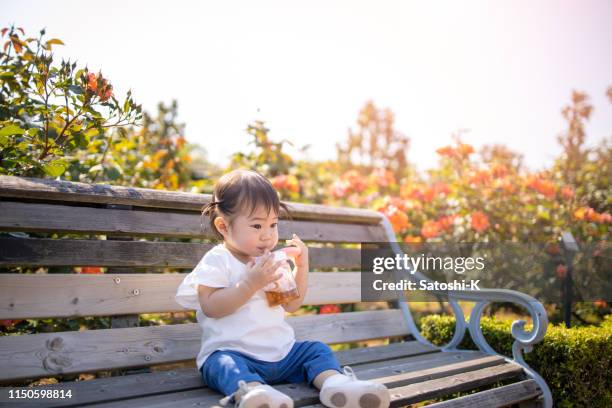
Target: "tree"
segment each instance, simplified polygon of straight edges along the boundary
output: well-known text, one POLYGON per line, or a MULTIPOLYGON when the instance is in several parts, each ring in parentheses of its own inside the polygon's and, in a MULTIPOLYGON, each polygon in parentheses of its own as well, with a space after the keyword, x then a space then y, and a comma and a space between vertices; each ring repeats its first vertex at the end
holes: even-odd
POLYGON ((368 101, 359 113, 356 132, 349 128, 348 133, 348 140, 345 146, 336 143, 337 157, 340 164, 345 170, 352 168, 360 168, 364 174, 368 174, 375 169, 380 168, 391 171, 397 180, 404 177, 409 166, 407 158, 407 154, 409 147, 410 139, 395 129, 394 124, 395 118, 393 112, 389 109, 378 109, 372 101, 368 101))
POLYGON ((62 60, 59 66, 53 64, 52 46, 64 44, 58 39, 42 40, 46 30, 41 30, 38 38, 25 38, 25 31, 20 28, 11 27, 1 29, 2 38, 7 38, 0 53, 0 153, 0 174, 40 177, 57 177, 63 174, 72 159, 71 154, 76 150, 87 147, 94 138, 105 135, 112 131, 137 122, 141 117, 141 106, 134 103, 129 90, 124 101, 120 103, 115 97, 112 85, 101 73, 94 73, 85 68, 77 69, 77 64, 62 60))

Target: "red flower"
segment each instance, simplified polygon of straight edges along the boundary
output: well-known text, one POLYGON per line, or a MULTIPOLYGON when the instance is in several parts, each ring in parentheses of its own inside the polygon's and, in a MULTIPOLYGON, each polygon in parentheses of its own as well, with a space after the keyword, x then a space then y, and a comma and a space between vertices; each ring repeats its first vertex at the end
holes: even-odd
POLYGON ((87 73, 87 91, 98 96, 101 102, 106 102, 113 94, 112 90, 113 88, 106 79, 102 78, 101 74, 97 75, 94 73, 87 73), (98 79, 101 79, 101 86, 98 90, 98 79))
POLYGON ((459 154, 465 157, 469 156, 470 154, 474 153, 474 149, 471 145, 467 144, 459 143, 457 150, 459 154))
POLYGON ((516 189, 515 188, 511 181, 507 179, 499 179, 499 178, 493 180, 493 187, 496 189, 501 190, 505 192, 510 194, 514 193, 516 189))
POLYGON ((91 93, 95 93, 97 90, 97 78, 95 73, 88 73, 88 81, 87 90, 93 92, 91 93))
POLYGON ((299 182, 297 178, 293 175, 280 175, 275 177, 270 180, 273 186, 277 189, 285 189, 289 191, 295 192, 299 192, 299 182))
POLYGON ((600 216, 599 222, 604 223, 608 223, 608 224, 612 223, 612 215, 608 213, 599 214, 600 216))
POLYGON ((484 232, 489 226, 489 221, 487 216, 483 213, 479 211, 475 211, 471 216, 471 226, 475 231, 480 232, 484 232))
POLYGON ((390 171, 383 168, 378 168, 374 170, 371 176, 372 181, 376 184, 383 187, 387 187, 396 183, 394 174, 390 171))
POLYGON ((488 170, 484 169, 475 172, 471 177, 469 181, 470 184, 483 185, 488 184, 491 180, 492 179, 491 174, 488 170))
POLYGON ((340 307, 338 305, 332 304, 328 304, 324 305, 319 306, 319 314, 327 314, 340 313, 341 311, 340 307))
POLYGON ((353 169, 348 171, 341 175, 341 179, 347 181, 349 186, 356 192, 361 192, 367 187, 367 183, 364 181, 364 177, 356 170, 353 169))
POLYGON ((334 198, 341 198, 345 196, 350 189, 350 187, 347 181, 343 180, 337 180, 329 187, 330 193, 334 198))
POLYGON ((394 232, 399 233, 410 227, 410 223, 407 214, 403 211, 392 204, 388 204, 381 207, 377 207, 376 210, 386 215, 392 225, 394 232))
POLYGON ((101 267, 93 266, 85 266, 81 267, 81 274, 100 274, 102 273, 102 269, 101 267))
POLYGON ((445 146, 436 150, 436 152, 442 156, 445 156, 450 158, 457 157, 458 157, 458 155, 456 151, 450 146, 445 146))
POLYGON ((103 88, 104 90, 99 94, 101 102, 106 102, 112 95, 112 85, 108 84, 103 88))
POLYGON ((566 199, 568 199, 568 200, 574 197, 575 193, 573 189, 572 188, 568 186, 563 186, 560 191, 562 196, 566 199))
POLYGON ((430 220, 426 220, 421 229, 421 234, 424 238, 428 239, 429 238, 434 238, 438 236, 442 231, 440 224, 436 221, 430 220))
POLYGON ((493 176, 497 178, 506 176, 508 173, 508 169, 504 164, 498 163, 494 163, 491 167, 491 172, 493 176))
POLYGON ((599 300, 594 301, 594 305, 599 308, 605 308, 607 306, 607 302, 606 301, 602 299, 597 299, 599 300))
POLYGON ((566 277, 567 273, 567 266, 563 264, 559 264, 556 269, 556 275, 558 278, 559 279, 563 279, 566 277))
POLYGON ((551 181, 538 177, 530 176, 527 181, 527 186, 535 190, 541 194, 548 198, 553 198, 556 193, 556 186, 551 181))
POLYGON ((440 217, 438 220, 438 223, 441 228, 447 231, 452 231, 453 227, 454 221, 458 216, 457 214, 452 214, 452 215, 440 217))
POLYGON ((438 182, 434 184, 433 189, 435 193, 441 195, 446 196, 451 192, 450 188, 446 183, 442 182, 438 182))
POLYGON ((9 327, 10 327, 23 321, 23 319, 18 319, 16 320, 0 320, 0 326, 9 327))

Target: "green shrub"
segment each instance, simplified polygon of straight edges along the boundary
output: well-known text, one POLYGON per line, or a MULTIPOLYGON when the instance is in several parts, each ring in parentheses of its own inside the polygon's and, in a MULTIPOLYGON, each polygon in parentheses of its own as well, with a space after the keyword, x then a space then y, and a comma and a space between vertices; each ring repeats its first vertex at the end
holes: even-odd
MULTIPOLYGON (((556 407, 612 407, 612 315, 607 315, 600 326, 588 326, 574 327, 569 329, 562 325, 550 325, 543 340, 535 345, 532 352, 524 354, 526 363, 543 377, 551 389, 556 407)), ((499 353, 511 357, 513 339, 510 330, 512 321, 483 317, 481 321, 482 332, 490 345, 499 353)), ((423 336, 436 345, 446 344, 451 339, 454 332, 455 319, 449 316, 431 315, 421 319, 419 323, 423 336)), ((459 347, 463 349, 477 349, 466 330, 466 334, 459 347)), ((526 324, 526 330, 531 330, 531 326, 526 324)))

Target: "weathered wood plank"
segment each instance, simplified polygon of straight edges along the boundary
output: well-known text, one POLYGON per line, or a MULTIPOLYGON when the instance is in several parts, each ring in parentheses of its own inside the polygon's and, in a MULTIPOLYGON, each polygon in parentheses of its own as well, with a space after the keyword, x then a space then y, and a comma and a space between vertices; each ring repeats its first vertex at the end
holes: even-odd
POLYGON ((391 389, 391 406, 399 406, 413 403, 479 387, 503 380, 517 377, 523 373, 523 369, 518 364, 504 364, 461 373, 399 387, 391 389))
POLYGON ((541 391, 534 380, 525 380, 519 382, 480 392, 470 395, 443 402, 427 405, 428 408, 501 408, 536 398, 541 395, 541 391))
MULTIPOLYGON (((97 275, 85 274, 0 274, 0 319, 59 318, 166 312, 173 312, 189 310, 176 303, 174 298, 178 287, 187 273, 151 273, 107 274, 97 275)), ((309 305, 355 303, 361 301, 361 287, 360 272, 310 272, 307 293, 303 303, 309 305)), ((388 293, 384 299, 392 299, 392 293, 388 293)))
MULTIPOLYGON (((26 335, 0 337, 0 367, 11 367, 11 370, 0 370, 0 383, 41 377, 47 375, 81 373, 118 368, 128 368, 190 360, 199 352, 201 334, 199 326, 195 323, 175 325, 93 330, 53 333, 41 333, 26 335)), ((287 318, 288 323, 294 328, 297 340, 318 340, 329 344, 408 335, 409 331, 405 326, 399 310, 384 310, 320 315, 308 315, 287 318)))
MULTIPOLYGON (((200 374, 195 368, 132 375, 124 377, 110 377, 81 382, 65 382, 41 387, 45 389, 73 390, 75 397, 68 402, 61 401, 48 406, 79 406, 84 404, 107 401, 111 398, 115 400, 161 394, 161 393, 176 392, 202 388, 203 384, 200 374)), ((430 353, 441 354, 436 350, 423 345, 415 341, 402 343, 396 343, 386 346, 380 346, 339 351, 335 353, 336 357, 341 365, 351 364, 354 366, 360 363, 376 363, 393 367, 411 367, 418 361, 409 357, 429 355, 430 353)), ((369 366, 368 370, 374 372, 377 366, 369 366)), ((433 365, 440 361, 431 359, 433 365)), ((211 391, 210 395, 217 395, 211 391)), ((360 368, 354 368, 359 372, 360 368)))
MULTIPOLYGON (((106 266, 129 267, 170 267, 187 268, 194 267, 206 252, 218 243, 151 242, 147 241, 137 241, 120 243, 107 240, 40 239, 34 238, 14 238, 0 237, 0 266, 106 266)), ((309 262, 311 269, 326 268, 359 269, 360 261, 360 249, 319 247, 309 246, 309 262)))
MULTIPOLYGON (((85 203, 110 204, 123 204, 144 207, 163 208, 177 210, 184 210, 200 212, 201 208, 211 200, 211 194, 198 194, 176 191, 166 191, 151 189, 65 181, 61 180, 43 179, 8 176, 0 176, 0 197, 78 202, 85 203)), ((339 222, 379 224, 380 220, 380 214, 374 211, 347 207, 334 207, 315 204, 308 204, 293 202, 286 202, 292 209, 292 217, 296 219, 311 220, 325 220, 339 222)))
MULTIPOLYGON (((0 230, 28 232, 64 232, 69 233, 128 235, 149 237, 156 236, 188 238, 215 238, 205 219, 194 213, 160 212, 136 210, 128 211, 124 210, 75 206, 0 201, 0 230)), ((278 229, 280 239, 289 239, 294 232, 304 241, 347 242, 385 242, 384 230, 378 225, 329 222, 316 222, 297 220, 291 221, 280 219, 278 229)))
MULTIPOLYGON (((214 407, 221 395, 212 393, 206 388, 180 392, 166 393, 165 394, 101 404, 93 406, 107 408, 120 406, 129 402, 129 407, 155 407, 159 408, 182 407, 192 406, 199 403, 201 406, 214 407)), ((376 378, 379 382, 384 383, 387 376, 400 367, 417 375, 420 366, 412 364, 416 360, 422 360, 426 363, 428 357, 438 357, 438 355, 427 355, 401 359, 368 366, 354 366, 353 368, 358 378, 371 379, 376 378)), ((303 383, 299 384, 276 384, 275 388, 291 397, 297 407, 318 403, 318 390, 303 383)), ((472 359, 473 367, 465 366, 466 371, 482 366, 480 360, 473 355, 467 358, 472 359)), ((438 361, 430 361, 429 365, 441 363, 438 361)), ((490 356, 482 357, 482 353, 480 358, 491 358, 490 356)), ((396 407, 400 400, 395 400, 396 407)), ((396 390, 390 389, 391 394, 396 390)))

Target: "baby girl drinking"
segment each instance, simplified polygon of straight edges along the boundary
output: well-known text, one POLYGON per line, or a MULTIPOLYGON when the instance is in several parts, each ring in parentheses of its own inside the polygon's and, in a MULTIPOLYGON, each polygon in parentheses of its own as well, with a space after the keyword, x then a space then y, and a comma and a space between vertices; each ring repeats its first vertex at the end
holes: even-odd
POLYGON ((222 406, 232 403, 239 408, 293 408, 292 398, 270 386, 279 383, 306 383, 319 389, 319 397, 323 405, 334 408, 387 408, 389 404, 389 392, 384 385, 368 381, 358 380, 349 365, 341 368, 332 351, 326 344, 318 341, 296 341, 293 329, 285 320, 285 312, 293 312, 299 309, 307 292, 309 267, 308 248, 295 233, 287 243, 293 245, 295 267, 293 272, 299 296, 295 296, 285 303, 270 307, 263 288, 280 279, 280 262, 275 262, 271 252, 278 244, 278 220, 282 210, 284 215, 290 216, 288 205, 279 201, 278 194, 268 179, 254 171, 239 169, 223 175, 215 186, 212 201, 204 207, 203 214, 208 216, 212 230, 222 242, 209 250, 182 282, 177 291, 176 301, 184 307, 196 310, 196 318, 202 330, 201 348, 195 360, 205 385, 227 396, 219 401, 222 406))

